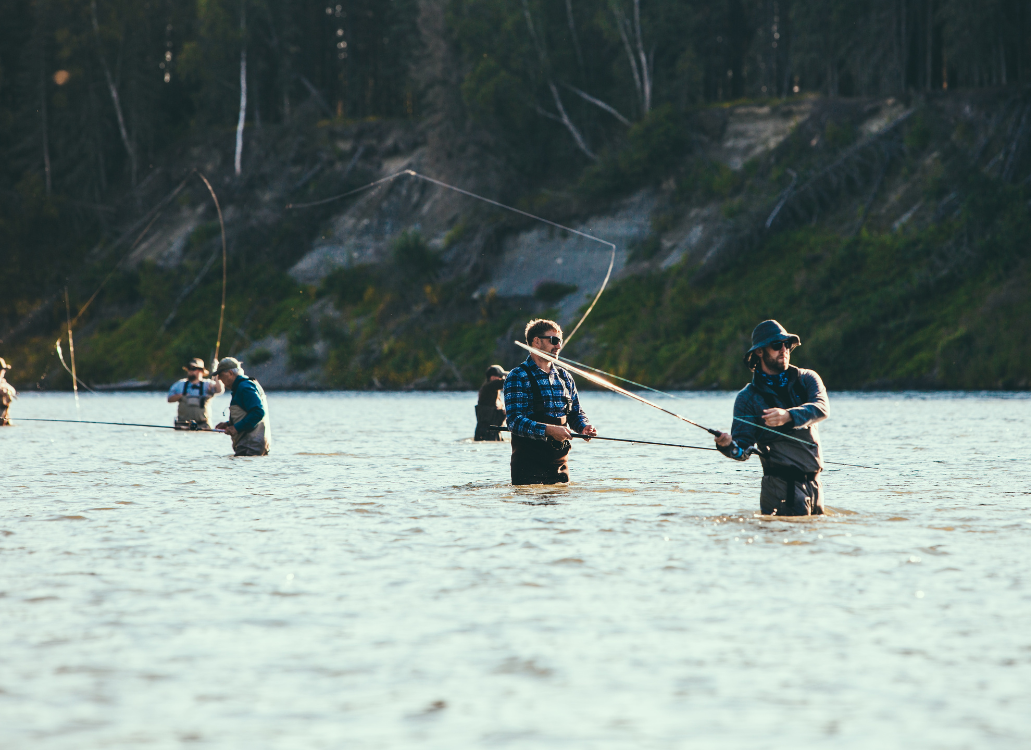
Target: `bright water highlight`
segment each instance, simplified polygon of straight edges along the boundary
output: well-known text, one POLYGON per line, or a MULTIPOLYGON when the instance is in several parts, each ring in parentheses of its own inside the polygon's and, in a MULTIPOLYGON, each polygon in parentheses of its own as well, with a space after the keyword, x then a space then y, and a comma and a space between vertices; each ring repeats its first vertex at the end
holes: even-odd
MULTIPOLYGON (((820 426, 827 460, 880 466, 877 471, 832 467, 822 476, 832 516, 791 521, 758 519, 759 460, 738 464, 713 453, 596 442, 574 444, 569 488, 508 487, 508 444, 472 444, 474 394, 270 394, 274 452, 267 458, 233 459, 227 436, 135 428, 23 422, 0 432, 5 473, 0 538, 0 748, 75 748, 597 748, 1025 748, 1031 746, 1031 620, 1029 395, 831 394, 831 419, 820 426)), ((712 445, 708 435, 616 395, 587 392, 583 406, 602 435, 712 445)), ((170 424, 175 411, 159 394, 83 396, 80 418, 170 424)), ((729 429, 733 395, 707 393, 669 404, 702 424, 729 429)), ((71 395, 26 395, 16 402, 12 417, 77 418, 71 395)), ((229 405, 225 396, 215 400, 216 417, 229 405)))

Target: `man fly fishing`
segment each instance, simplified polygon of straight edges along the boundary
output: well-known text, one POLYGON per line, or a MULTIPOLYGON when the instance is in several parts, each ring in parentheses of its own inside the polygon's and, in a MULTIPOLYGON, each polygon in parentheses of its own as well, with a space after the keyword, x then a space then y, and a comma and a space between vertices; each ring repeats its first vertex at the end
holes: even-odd
POLYGON ((12 367, 0 356, 0 426, 6 426, 10 425, 9 416, 9 409, 13 401, 18 396, 15 388, 6 381, 6 372, 12 367))
POLYGON ((791 350, 800 345, 800 337, 787 332, 775 319, 759 323, 752 333, 752 345, 745 356, 745 363, 753 372, 753 380, 738 393, 734 407, 734 421, 731 434, 721 433, 715 438, 719 450, 730 458, 744 462, 754 453, 759 454, 764 474, 761 485, 760 506, 762 515, 797 516, 824 514, 819 474, 824 467, 816 423, 829 417, 829 402, 824 384, 817 372, 790 365, 791 350), (759 425, 777 430, 761 429, 759 425))
MULTIPOLYGON (((570 372, 546 359, 531 353, 525 361, 510 371, 504 383, 504 396, 509 428, 512 436, 511 478, 514 485, 565 483, 569 481, 568 457, 571 435, 570 425, 583 435, 594 436, 596 432, 580 405, 576 387, 570 372)), ((527 324, 524 335, 527 345, 556 357, 563 346, 561 327, 552 320, 534 319, 527 324)))
POLYGON ((176 430, 210 430, 212 426, 211 407, 211 399, 216 395, 223 393, 225 388, 221 381, 215 378, 208 379, 209 372, 201 358, 195 358, 182 367, 187 374, 186 378, 181 379, 172 385, 166 398, 169 403, 179 403, 175 423, 176 430))
POLYGON ((221 360, 216 367, 215 376, 232 395, 229 411, 230 421, 217 424, 216 429, 223 430, 231 436, 235 456, 263 456, 268 454, 271 446, 271 429, 268 406, 264 391, 258 382, 246 376, 240 361, 232 356, 221 360))
POLYGON ((486 371, 485 380, 478 391, 478 401, 475 407, 477 422, 474 434, 474 441, 502 441, 499 428, 504 425, 506 415, 501 394, 508 373, 499 365, 491 365, 486 371))

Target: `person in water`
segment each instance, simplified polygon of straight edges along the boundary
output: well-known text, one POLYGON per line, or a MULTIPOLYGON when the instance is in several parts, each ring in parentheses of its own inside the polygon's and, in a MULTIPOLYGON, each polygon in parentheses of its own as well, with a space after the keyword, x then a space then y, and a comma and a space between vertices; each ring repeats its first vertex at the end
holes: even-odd
POLYGON ((13 368, 0 356, 0 426, 10 426, 9 409, 13 401, 18 396, 15 388, 6 381, 6 371, 13 368))
POLYGON ((215 427, 224 431, 231 436, 235 456, 263 456, 269 453, 271 445, 271 428, 266 395, 257 380, 245 376, 241 361, 230 356, 221 360, 216 367, 215 376, 232 395, 229 411, 229 421, 220 423, 215 427))
POLYGON ((775 319, 759 323, 752 333, 752 345, 745 356, 745 363, 753 372, 753 380, 738 393, 734 407, 734 420, 731 434, 721 433, 715 438, 718 449, 730 458, 743 462, 757 452, 763 467, 760 506, 762 515, 795 516, 818 515, 825 513, 819 474, 824 469, 817 424, 829 416, 829 402, 824 384, 816 371, 799 368, 790 364, 791 350, 802 343, 797 335, 788 333, 775 319))
POLYGON ((478 400, 475 410, 477 418, 474 440, 479 441, 502 441, 498 428, 504 425, 506 415, 502 394, 505 379, 508 374, 500 365, 493 365, 487 369, 484 382, 479 389, 478 400))
MULTIPOLYGON (((512 437, 511 478, 514 485, 563 483, 569 481, 568 456, 571 445, 571 426, 582 435, 595 436, 596 432, 580 405, 576 386, 570 373, 546 359, 531 353, 524 362, 511 370, 504 383, 504 398, 509 427, 512 437)), ((559 354, 562 344, 562 331, 558 324, 550 320, 537 319, 529 321, 525 329, 525 340, 529 346, 555 356, 559 354)))
POLYGON ((211 399, 225 390, 223 384, 217 379, 208 379, 209 372, 201 358, 194 358, 182 368, 188 375, 171 386, 167 399, 169 403, 179 403, 175 425, 176 429, 195 429, 210 430, 212 426, 211 399))

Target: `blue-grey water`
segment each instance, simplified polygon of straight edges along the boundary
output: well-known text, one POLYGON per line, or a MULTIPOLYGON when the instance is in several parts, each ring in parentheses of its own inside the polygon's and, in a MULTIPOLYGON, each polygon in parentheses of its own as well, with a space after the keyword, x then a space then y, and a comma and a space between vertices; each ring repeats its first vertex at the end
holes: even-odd
MULTIPOLYGON (((171 423, 174 408, 156 394, 84 396, 78 411, 69 395, 23 395, 12 409, 17 426, 0 430, 4 475, 0 523, 0 748, 443 748, 1031 748, 1030 401, 1027 394, 832 394, 832 417, 821 429, 827 460, 877 466, 876 470, 830 467, 823 477, 831 516, 794 522, 757 518, 760 464, 731 462, 716 453, 593 442, 574 446, 570 487, 513 489, 508 484, 509 445, 471 443, 473 394, 272 394, 269 398, 275 440, 271 457, 233 459, 226 436, 153 429, 25 422, 20 417, 171 423)), ((585 393, 583 405, 602 434, 711 445, 708 435, 614 394, 585 393)), ((727 430, 733 394, 686 394, 674 410, 727 430)))

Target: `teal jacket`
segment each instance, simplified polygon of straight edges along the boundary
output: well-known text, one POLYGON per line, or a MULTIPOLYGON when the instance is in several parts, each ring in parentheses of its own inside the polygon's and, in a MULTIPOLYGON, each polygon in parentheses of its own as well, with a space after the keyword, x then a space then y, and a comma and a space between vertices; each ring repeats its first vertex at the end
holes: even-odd
POLYGON ((232 398, 230 405, 237 405, 246 411, 247 415, 233 426, 240 433, 245 433, 253 430, 268 412, 267 401, 263 390, 257 382, 246 376, 238 375, 231 387, 232 398))

